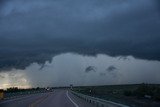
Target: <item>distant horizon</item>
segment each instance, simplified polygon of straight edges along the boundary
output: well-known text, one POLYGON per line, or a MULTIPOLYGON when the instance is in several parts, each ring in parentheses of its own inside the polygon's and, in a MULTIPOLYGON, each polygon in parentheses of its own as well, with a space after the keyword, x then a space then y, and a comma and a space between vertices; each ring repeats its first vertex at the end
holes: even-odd
MULTIPOLYGON (((73 87, 96 87, 96 86, 100 87, 103 86, 101 87, 106 86, 118 86, 131 85, 144 85, 142 84, 149 85, 160 85, 160 84, 148 83, 140 83, 136 84, 120 84, 106 85, 90 85, 86 86, 88 85, 82 86, 74 86, 73 84, 73 87)), ((50 88, 70 88, 70 86, 57 86, 53 87, 55 86, 52 86, 48 87, 37 87, 23 88, 15 87, 11 87, 4 89, 0 89, 1 90, 13 89, 11 88, 15 89, 13 88, 24 89, 32 89, 41 88, 39 89, 43 88, 41 89, 45 88, 43 89, 50 88)))

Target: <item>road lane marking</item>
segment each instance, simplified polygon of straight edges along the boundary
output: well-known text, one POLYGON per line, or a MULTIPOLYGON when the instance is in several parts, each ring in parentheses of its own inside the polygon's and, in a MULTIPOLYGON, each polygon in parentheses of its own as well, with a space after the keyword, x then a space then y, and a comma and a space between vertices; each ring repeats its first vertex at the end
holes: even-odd
POLYGON ((68 94, 68 90, 66 93, 66 94, 69 100, 73 103, 75 107, 79 107, 70 97, 68 94))
POLYGON ((35 107, 39 104, 43 102, 43 101, 49 97, 49 94, 46 96, 41 97, 34 102, 33 102, 28 106, 31 107, 35 107))

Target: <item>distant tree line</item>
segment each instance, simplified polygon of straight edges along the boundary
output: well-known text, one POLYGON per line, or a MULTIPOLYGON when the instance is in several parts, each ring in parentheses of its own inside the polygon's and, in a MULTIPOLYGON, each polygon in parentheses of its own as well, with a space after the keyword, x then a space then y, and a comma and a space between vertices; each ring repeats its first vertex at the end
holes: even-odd
POLYGON ((147 98, 155 100, 160 101, 160 87, 156 85, 144 84, 144 83, 140 85, 134 90, 125 90, 124 93, 125 96, 135 96, 139 98, 147 98))
POLYGON ((10 88, 6 88, 8 89, 4 91, 7 93, 11 93, 22 92, 35 91, 41 91, 49 89, 54 89, 50 87, 44 88, 39 88, 41 87, 33 88, 24 89, 20 89, 17 87, 12 87, 10 88))

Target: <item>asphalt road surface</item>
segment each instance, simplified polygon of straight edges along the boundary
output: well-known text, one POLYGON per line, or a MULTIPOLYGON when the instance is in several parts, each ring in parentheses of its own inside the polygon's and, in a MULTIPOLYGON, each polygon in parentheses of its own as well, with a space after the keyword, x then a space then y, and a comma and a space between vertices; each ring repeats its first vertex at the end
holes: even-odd
POLYGON ((1 101, 0 103, 0 107, 93 107, 95 106, 91 104, 86 102, 83 100, 77 97, 71 93, 67 90, 62 90, 58 89, 60 90, 54 90, 54 92, 44 93, 35 94, 29 95, 23 97, 7 100, 1 101))

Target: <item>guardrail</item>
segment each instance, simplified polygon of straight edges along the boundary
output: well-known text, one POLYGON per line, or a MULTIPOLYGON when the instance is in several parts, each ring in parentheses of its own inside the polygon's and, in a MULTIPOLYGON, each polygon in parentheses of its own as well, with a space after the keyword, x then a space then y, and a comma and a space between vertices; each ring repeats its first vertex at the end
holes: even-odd
POLYGON ((72 91, 71 91, 73 94, 80 98, 85 100, 86 101, 95 105, 98 107, 129 107, 129 106, 117 103, 110 101, 105 100, 98 98, 93 97, 79 93, 72 91))

